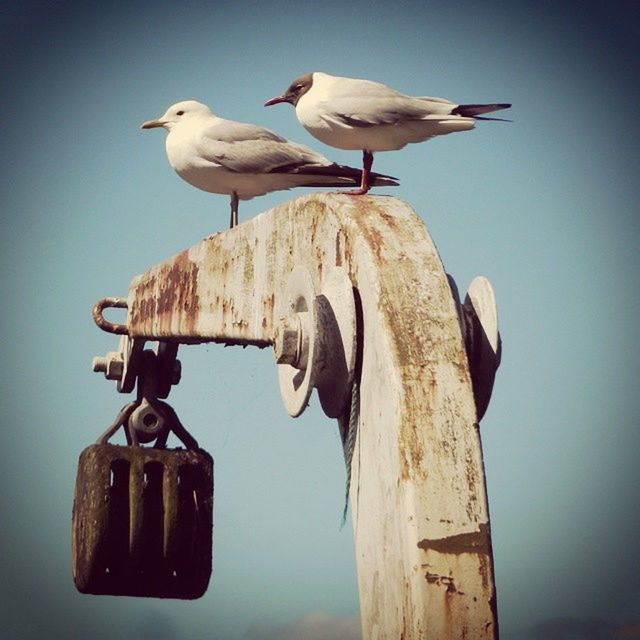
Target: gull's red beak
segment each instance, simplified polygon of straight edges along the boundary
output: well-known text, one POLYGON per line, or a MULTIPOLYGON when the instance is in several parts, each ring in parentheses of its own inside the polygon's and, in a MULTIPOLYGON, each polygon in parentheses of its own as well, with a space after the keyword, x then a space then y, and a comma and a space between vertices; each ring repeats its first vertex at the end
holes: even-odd
POLYGON ((285 102, 291 102, 291 98, 286 95, 282 95, 270 99, 265 102, 263 106, 269 106, 285 102))

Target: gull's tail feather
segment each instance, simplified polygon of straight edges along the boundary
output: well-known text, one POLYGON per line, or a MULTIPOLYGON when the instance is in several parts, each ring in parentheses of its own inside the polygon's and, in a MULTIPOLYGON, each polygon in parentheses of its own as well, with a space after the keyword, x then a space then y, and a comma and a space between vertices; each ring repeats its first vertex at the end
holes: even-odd
MULTIPOLYGON (((370 172, 369 182, 371 186, 399 186, 399 181, 397 178, 383 174, 372 172, 370 172)), ((360 184, 362 176, 362 170, 342 165, 337 165, 342 172, 353 179, 356 184, 360 184)))
MULTIPOLYGON (((334 163, 329 165, 307 165, 292 167, 280 167, 273 173, 279 173, 283 172, 305 176, 309 176, 310 181, 304 185, 312 187, 321 186, 330 186, 337 187, 353 185, 359 185, 361 181, 362 170, 347 166, 334 163), (320 179, 316 182, 313 181, 315 175, 320 179), (335 178, 335 182, 330 181, 335 178)), ((398 178, 373 172, 370 175, 370 184, 373 186, 399 186, 398 178)))
POLYGON ((371 173, 370 176, 370 182, 371 186, 399 186, 399 180, 395 178, 381 174, 371 173))
POLYGON ((459 105, 452 110, 452 115, 457 115, 465 117, 472 117, 479 120, 510 121, 502 118, 482 117, 480 114, 488 113, 496 111, 510 108, 512 105, 508 103, 494 103, 490 104, 473 104, 459 105))

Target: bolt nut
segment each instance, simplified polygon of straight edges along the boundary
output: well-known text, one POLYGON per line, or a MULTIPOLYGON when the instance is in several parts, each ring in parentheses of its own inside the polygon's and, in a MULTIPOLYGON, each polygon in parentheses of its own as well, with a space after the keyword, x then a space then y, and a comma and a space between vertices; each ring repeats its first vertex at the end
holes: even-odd
POLYGON ((280 323, 274 334, 274 353, 277 364, 288 364, 300 370, 305 369, 307 365, 308 347, 308 334, 306 327, 308 312, 298 312, 287 318, 281 318, 280 323))
POLYGON ((99 357, 95 357, 92 362, 92 370, 95 372, 103 372, 107 380, 120 380, 123 374, 124 366, 122 355, 118 352, 108 352, 105 356, 99 357))
POLYGON ((275 332, 273 348, 275 357, 277 364, 288 364, 294 366, 298 359, 300 334, 301 330, 299 316, 295 314, 287 318, 281 318, 280 323, 275 332))

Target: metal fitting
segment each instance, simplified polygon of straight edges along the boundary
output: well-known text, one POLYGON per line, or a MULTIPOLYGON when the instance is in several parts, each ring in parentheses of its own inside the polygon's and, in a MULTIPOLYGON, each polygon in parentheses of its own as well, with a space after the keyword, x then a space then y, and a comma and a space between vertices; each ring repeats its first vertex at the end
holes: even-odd
POLYGON ((140 404, 132 413, 129 419, 129 427, 132 437, 135 432, 135 438, 141 443, 147 443, 159 437, 168 427, 167 423, 161 411, 160 411, 150 403, 144 397, 140 404))
POLYGON ((309 339, 307 327, 308 323, 308 312, 303 311, 292 314, 290 317, 280 319, 280 323, 274 334, 274 353, 277 364, 288 364, 299 370, 305 369, 307 365, 309 346, 309 339))
POLYGON ((112 351, 107 353, 105 356, 97 356, 93 358, 92 365, 92 370, 95 372, 103 372, 107 380, 121 380, 122 378, 124 367, 124 361, 121 353, 112 351))
POLYGON ((298 265, 291 272, 283 292, 279 294, 275 312, 280 320, 273 334, 273 349, 278 368, 278 373, 281 395, 286 411, 293 417, 300 415, 306 407, 313 389, 317 389, 322 408, 329 417, 340 417, 351 395, 351 385, 355 370, 356 338, 356 317, 353 287, 348 274, 341 266, 325 270, 322 285, 319 291, 315 291, 313 277, 304 266, 298 265))
POLYGON ((98 301, 94 306, 92 312, 93 318, 98 327, 107 332, 123 335, 128 335, 128 329, 126 324, 120 324, 111 322, 106 320, 103 315, 104 308, 128 308, 127 299, 119 297, 107 297, 98 301))

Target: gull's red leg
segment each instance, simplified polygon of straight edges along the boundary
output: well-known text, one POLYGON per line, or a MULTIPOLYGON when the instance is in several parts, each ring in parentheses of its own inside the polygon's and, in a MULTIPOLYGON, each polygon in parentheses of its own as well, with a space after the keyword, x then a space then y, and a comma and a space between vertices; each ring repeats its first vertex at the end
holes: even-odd
POLYGON ((363 168, 360 189, 349 191, 340 192, 349 195, 364 195, 371 189, 370 180, 370 176, 373 159, 373 153, 365 150, 363 152, 363 168))

